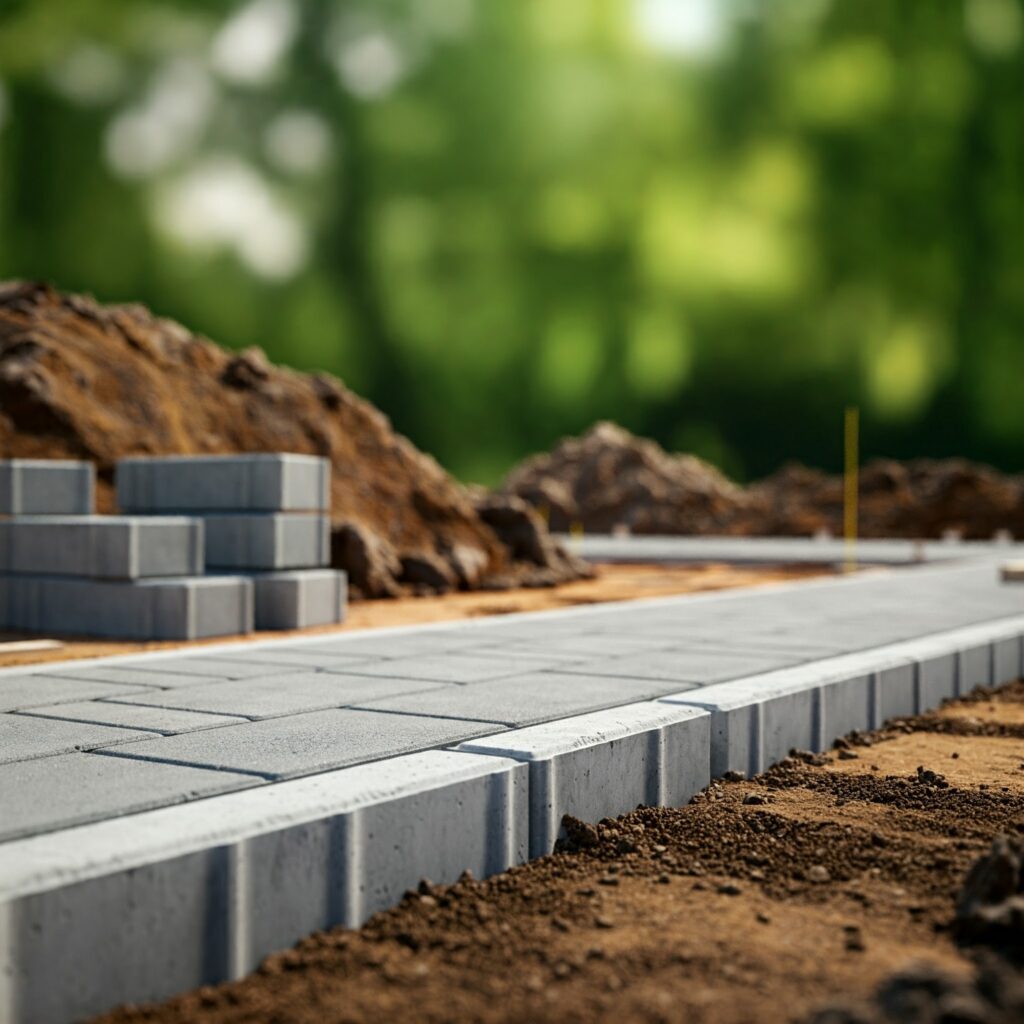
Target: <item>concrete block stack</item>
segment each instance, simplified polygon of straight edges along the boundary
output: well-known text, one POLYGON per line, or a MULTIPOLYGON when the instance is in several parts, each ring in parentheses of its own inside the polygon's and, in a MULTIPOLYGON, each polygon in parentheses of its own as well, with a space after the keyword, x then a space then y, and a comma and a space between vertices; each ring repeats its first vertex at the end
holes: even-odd
POLYGON ((117 500, 122 512, 143 515, 187 514, 201 518, 205 529, 205 569, 210 573, 241 572, 254 584, 255 628, 271 630, 292 629, 342 622, 348 596, 345 574, 328 568, 330 557, 329 515, 330 465, 325 458, 293 454, 247 454, 227 456, 132 457, 119 461, 116 476, 117 500))
POLYGON ((90 463, 69 461, 0 460, 0 628, 133 639, 189 639, 249 632, 253 627, 253 585, 246 577, 204 577, 203 524, 198 518, 102 516, 94 515, 94 468, 90 463))

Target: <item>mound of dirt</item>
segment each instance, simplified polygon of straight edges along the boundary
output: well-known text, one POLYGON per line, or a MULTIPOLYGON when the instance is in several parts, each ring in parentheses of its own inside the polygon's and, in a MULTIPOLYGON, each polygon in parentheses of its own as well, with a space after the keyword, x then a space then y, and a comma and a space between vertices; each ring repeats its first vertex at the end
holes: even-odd
POLYGON ((586 567, 553 544, 536 514, 521 502, 488 497, 479 511, 472 496, 430 458, 393 430, 386 416, 328 375, 299 373, 273 366, 258 348, 234 354, 139 306, 101 306, 90 298, 62 294, 41 283, 0 283, 0 454, 4 457, 91 459, 98 464, 100 511, 113 510, 113 462, 133 454, 176 454, 284 451, 326 456, 332 462, 332 559, 364 596, 387 596, 410 590, 436 592, 459 588, 546 585, 586 575, 586 567))
POLYGON ((511 472, 500 493, 519 497, 546 512, 551 529, 564 531, 577 521, 588 531, 607 532, 623 525, 636 533, 706 533, 711 528, 724 529, 746 501, 743 491, 712 466, 691 455, 669 455, 653 441, 638 438, 614 424, 602 421, 580 438, 565 438, 549 453, 533 456, 511 472))
MULTIPOLYGON (((651 440, 638 438, 612 423, 598 423, 582 437, 562 440, 550 453, 533 456, 511 472, 501 488, 501 494, 519 497, 547 512, 552 529, 565 530, 577 522, 587 531, 608 532, 620 527, 637 534, 689 534, 805 536, 825 531, 839 536, 843 525, 843 478, 793 464, 746 488, 736 485, 709 464, 693 456, 668 454, 651 440)), ((1001 530, 1024 537, 1024 477, 1003 475, 991 468, 959 459, 910 461, 874 460, 861 469, 859 490, 860 534, 867 537, 937 538, 950 531, 971 539, 988 539, 1001 530)))

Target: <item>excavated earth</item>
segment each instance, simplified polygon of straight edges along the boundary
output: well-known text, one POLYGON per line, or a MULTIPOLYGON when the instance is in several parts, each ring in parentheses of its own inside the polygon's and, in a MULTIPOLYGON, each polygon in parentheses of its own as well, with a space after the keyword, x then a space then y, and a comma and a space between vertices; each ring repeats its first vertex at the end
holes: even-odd
POLYGON ((60 293, 42 283, 0 282, 0 457, 90 459, 98 464, 100 511, 113 511, 113 463, 130 454, 180 454, 283 451, 320 455, 332 460, 332 562, 348 571, 356 592, 365 596, 551 584, 587 575, 586 566, 563 552, 548 535, 541 520, 522 501, 494 496, 473 497, 434 461, 393 430, 384 415, 327 374, 304 374, 273 366, 258 348, 232 353, 139 306, 101 306, 90 298, 60 293))
POLYGON ((1020 972, 1024 914, 1024 682, 979 694, 922 717, 894 722, 878 733, 852 735, 825 756, 797 752, 758 778, 720 781, 679 809, 640 808, 627 816, 592 824, 567 819, 559 852, 483 882, 467 877, 447 888, 425 881, 395 909, 375 916, 361 929, 315 934, 289 951, 269 957, 247 980, 188 993, 161 1006, 126 1007, 102 1019, 106 1022, 213 1022, 511 1021, 802 1022, 845 1024, 879 1021, 1006 1023, 1024 1019, 1024 976, 1020 972))
MULTIPOLYGON (((640 534, 689 534, 807 536, 823 530, 840 536, 843 526, 843 480, 796 464, 745 488, 730 481, 719 470, 694 456, 669 454, 651 440, 638 438, 612 423, 599 423, 581 437, 564 439, 549 453, 533 456, 512 471, 502 486, 502 495, 520 497, 545 513, 553 530, 565 531, 578 522, 586 531, 609 532, 621 528, 640 534)), ((961 459, 904 461, 875 460, 861 470, 859 492, 859 531, 866 537, 937 538, 950 531, 969 539, 989 539, 1000 530, 1024 537, 1024 479, 961 459)))

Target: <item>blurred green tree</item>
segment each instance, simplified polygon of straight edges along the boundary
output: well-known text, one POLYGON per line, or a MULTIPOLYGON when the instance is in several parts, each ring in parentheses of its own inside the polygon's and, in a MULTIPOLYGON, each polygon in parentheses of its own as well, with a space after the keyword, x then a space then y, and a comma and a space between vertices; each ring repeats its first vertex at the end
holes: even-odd
POLYGON ((843 406, 863 406, 866 455, 962 454, 1018 469, 1024 424, 1024 178, 1022 0, 771 0, 526 0, 513 4, 476 0, 3 0, 0 4, 0 276, 40 277, 111 300, 141 301, 230 346, 261 345, 275 361, 335 372, 385 410, 402 430, 462 477, 493 483, 514 460, 602 417, 712 458, 741 477, 764 473, 788 458, 838 468, 843 406))

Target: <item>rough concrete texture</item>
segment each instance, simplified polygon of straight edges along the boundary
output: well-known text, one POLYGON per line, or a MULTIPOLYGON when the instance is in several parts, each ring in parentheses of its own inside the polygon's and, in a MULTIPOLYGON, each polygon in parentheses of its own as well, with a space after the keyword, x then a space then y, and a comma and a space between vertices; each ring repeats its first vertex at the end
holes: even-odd
POLYGON ((301 511, 323 511, 329 509, 330 487, 330 464, 326 459, 308 455, 258 453, 239 455, 133 457, 119 460, 116 469, 116 498, 121 511, 149 513, 227 511, 254 512, 301 511))
POLYGON ((95 482, 95 468, 90 462, 66 460, 9 459, 0 461, 0 515, 90 515, 94 510, 95 482))
POLYGON ((293 630, 344 622, 347 608, 347 578, 344 572, 327 569, 310 569, 256 574, 251 576, 254 587, 255 626, 257 630, 293 630))
POLYGON ((465 869, 482 878, 523 861, 527 854, 527 767, 509 760, 454 752, 433 751, 196 803, 103 822, 68 832, 0 845, 0 1017, 12 1024, 79 1019, 119 1002, 157 999, 204 983, 244 975, 267 953, 285 948, 309 932, 339 924, 358 925, 372 913, 393 904, 425 875, 440 883, 454 882, 465 869), (55 963, 60 965, 60 984, 53 984, 55 963))
POLYGON ((206 539, 206 567, 212 569, 257 570, 272 570, 318 568, 328 565, 330 560, 330 538, 329 521, 326 516, 295 513, 269 513, 265 514, 220 514, 203 516, 206 539))
POLYGON ((197 519, 94 516, 86 517, 34 517, 0 520, 0 573, 52 575, 127 580, 148 577, 170 577, 196 575, 203 573, 203 523, 197 519))
POLYGON ((512 758, 530 765, 530 857, 551 853, 565 813, 589 822, 631 811, 639 804, 662 806, 683 804, 710 782, 710 715, 703 710, 653 703, 632 705, 521 729, 460 744, 458 750, 512 758))
POLYGON ((251 581, 240 577, 184 577, 120 581, 7 574, 0 577, 0 628, 38 633, 51 633, 147 640, 184 640, 251 632, 253 628, 253 594, 251 581))

